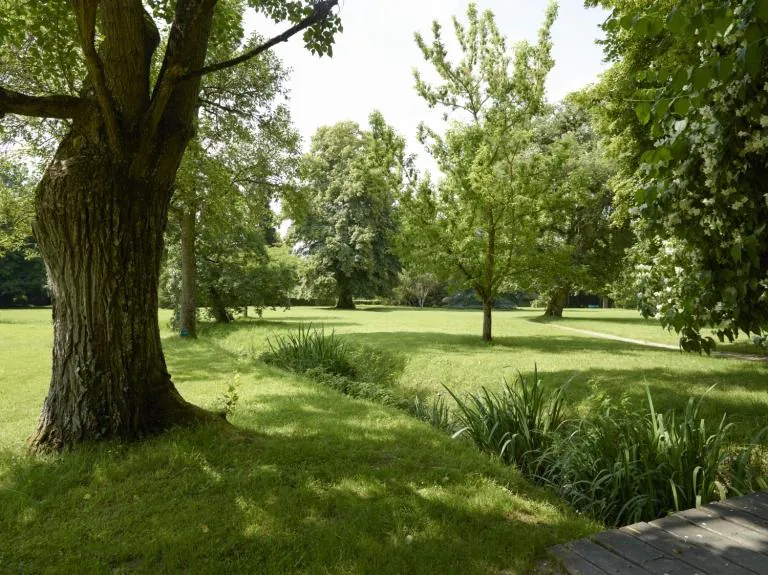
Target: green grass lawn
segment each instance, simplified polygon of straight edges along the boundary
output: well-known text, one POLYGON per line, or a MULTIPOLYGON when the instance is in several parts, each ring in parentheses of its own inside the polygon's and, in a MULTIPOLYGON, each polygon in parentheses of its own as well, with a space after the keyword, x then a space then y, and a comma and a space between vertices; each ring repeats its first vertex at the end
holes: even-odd
MULTIPOLYGON (((643 318, 637 310, 607 309, 565 309, 563 318, 557 320, 558 324, 573 328, 599 332, 622 337, 677 346, 679 337, 674 331, 670 331, 661 327, 659 321, 643 318)), ((717 343, 717 351, 743 353, 759 355, 768 355, 768 351, 755 346, 748 338, 743 336, 732 342, 717 343)), ((717 339, 709 330, 704 330, 703 335, 712 335, 717 342, 717 339)))
MULTIPOLYGON (((600 529, 595 523, 577 517, 545 491, 531 486, 511 468, 504 468, 468 446, 392 409, 348 398, 250 359, 251 346, 262 347, 265 335, 310 315, 332 320, 333 313, 320 310, 297 310, 275 317, 289 324, 245 322, 228 328, 206 328, 198 342, 181 341, 166 332, 168 364, 183 395, 198 404, 214 408, 230 383, 239 379, 239 399, 231 428, 220 426, 178 431, 135 445, 105 445, 82 449, 61 457, 31 458, 24 453, 24 439, 33 429, 49 381, 50 311, 0 311, 0 573, 509 573, 526 571, 548 546, 600 529)), ((359 317, 349 313, 343 323, 352 328, 359 317)))
MULTIPOLYGON (((683 354, 583 336, 533 321, 539 311, 495 312, 493 345, 480 342, 481 312, 369 308, 351 312, 297 307, 288 311, 265 311, 265 321, 240 321, 230 326, 203 325, 198 341, 182 341, 166 331, 165 346, 169 367, 181 392, 189 400, 206 407, 217 407, 231 382, 240 381, 233 428, 215 426, 191 431, 181 430, 137 445, 88 447, 62 457, 30 458, 24 454, 24 439, 32 432, 48 383, 50 364, 50 310, 0 312, 0 573, 158 573, 477 573, 526 572, 547 547, 599 529, 599 525, 575 516, 545 492, 476 451, 466 442, 454 440, 396 410, 348 398, 254 360, 265 347, 267 338, 306 321, 332 329, 350 341, 383 349, 395 356, 396 383, 405 393, 440 393, 444 384, 459 392, 499 385, 502 377, 532 371, 535 362, 547 384, 556 386, 574 376, 567 394, 577 409, 587 410, 591 393, 602 392, 642 402, 645 384, 651 388, 658 408, 678 407, 716 383, 704 405, 705 416, 719 419, 726 411, 737 424, 738 438, 746 440, 765 423, 768 410, 768 365, 683 354)), ((593 311, 612 322, 614 312, 593 311)))

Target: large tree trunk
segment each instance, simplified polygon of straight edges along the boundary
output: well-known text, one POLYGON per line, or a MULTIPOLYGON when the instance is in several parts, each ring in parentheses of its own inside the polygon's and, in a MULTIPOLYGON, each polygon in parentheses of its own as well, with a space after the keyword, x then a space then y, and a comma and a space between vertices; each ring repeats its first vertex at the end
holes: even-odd
POLYGON ((159 336, 157 290, 168 202, 156 200, 162 193, 149 182, 132 180, 123 166, 115 163, 105 149, 79 149, 76 139, 67 138, 37 189, 35 235, 48 267, 54 302, 54 333, 52 381, 32 443, 36 449, 59 449, 76 443, 111 438, 131 440, 180 424, 207 418, 206 412, 185 402, 174 388, 167 370, 159 336))
POLYGON ((196 317, 197 313, 196 296, 197 275, 195 242, 196 236, 196 215, 194 210, 185 207, 181 215, 180 237, 181 249, 181 278, 180 329, 181 334, 187 337, 196 338, 196 317))
POLYGON ((545 314, 548 317, 554 317, 561 318, 563 314, 563 311, 567 303, 568 295, 570 291, 569 286, 562 286, 557 288, 556 288, 550 293, 545 314))
POLYGON ((492 341, 492 316, 493 300, 490 298, 483 298, 483 332, 482 337, 483 341, 489 342, 492 341))
POLYGON ((156 28, 140 2, 102 0, 98 5, 103 40, 98 56, 90 45, 95 3, 82 3, 80 19, 89 69, 88 88, 99 103, 89 114, 77 114, 37 189, 35 235, 49 271, 54 307, 54 336, 51 384, 31 446, 36 450, 58 450, 78 443, 108 439, 133 440, 174 426, 212 419, 214 415, 185 402, 175 388, 166 367, 159 334, 157 293, 164 233, 176 171, 191 135, 198 104, 199 78, 177 82, 173 76, 181 70, 198 69, 204 62, 215 0, 188 0, 177 4, 167 49, 153 99, 149 91, 151 57, 160 39, 156 28))
POLYGON ((356 309, 355 306, 351 290, 349 290, 347 285, 342 282, 338 282, 338 294, 336 306, 336 309, 348 310, 352 310, 356 309))

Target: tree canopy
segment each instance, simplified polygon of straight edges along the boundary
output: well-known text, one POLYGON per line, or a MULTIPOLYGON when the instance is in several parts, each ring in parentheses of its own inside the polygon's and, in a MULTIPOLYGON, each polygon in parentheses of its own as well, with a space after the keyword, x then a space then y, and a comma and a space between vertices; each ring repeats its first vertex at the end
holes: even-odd
POLYGON ((620 139, 620 150, 629 157, 627 177, 634 180, 636 192, 632 202, 636 228, 647 251, 637 267, 637 286, 644 314, 658 317, 664 325, 679 332, 684 349, 711 350, 715 340, 700 333, 705 328, 713 328, 720 339, 733 339, 739 334, 761 334, 768 324, 768 201, 764 184, 767 178, 768 96, 764 89, 768 72, 768 3, 763 0, 726 1, 721 0, 639 3, 622 0, 599 2, 614 11, 603 27, 607 33, 606 54, 615 62, 614 69, 603 82, 614 115, 608 118, 609 130, 620 139))
POLYGON ((491 311, 494 297, 523 273, 535 244, 535 216, 541 180, 533 174, 538 158, 530 153, 534 119, 545 111, 545 80, 552 66, 550 31, 557 13, 557 5, 550 3, 536 43, 520 42, 510 51, 490 12, 479 13, 475 4, 468 5, 466 25, 454 17, 453 25, 461 56, 456 62, 450 59, 439 23, 433 23, 431 44, 417 33, 416 41, 424 57, 441 79, 435 84, 428 83, 418 71, 415 76, 417 91, 430 107, 443 109, 448 126, 443 135, 423 124, 418 135, 446 177, 434 185, 428 177, 413 187, 412 194, 403 200, 404 216, 412 221, 405 228, 413 234, 405 242, 424 258, 432 258, 444 269, 451 271, 476 292, 484 307, 483 339, 491 340, 491 311))
POLYGON ((321 127, 313 137, 310 150, 302 160, 300 193, 286 199, 286 214, 294 220, 289 237, 295 242, 300 253, 310 258, 314 278, 329 277, 335 282, 338 307, 354 308, 353 297, 387 294, 395 284, 400 267, 394 248, 394 237, 397 227, 395 204, 402 191, 406 164, 404 139, 388 126, 380 112, 370 114, 368 130, 363 130, 355 122, 344 122, 328 127, 321 127))

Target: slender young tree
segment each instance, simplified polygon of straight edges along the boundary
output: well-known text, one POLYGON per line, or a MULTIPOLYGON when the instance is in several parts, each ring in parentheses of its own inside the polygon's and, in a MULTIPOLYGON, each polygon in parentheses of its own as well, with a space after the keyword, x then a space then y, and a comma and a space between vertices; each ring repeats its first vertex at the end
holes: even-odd
POLYGON ((492 303, 502 287, 510 283, 510 276, 521 273, 526 254, 531 252, 535 237, 534 215, 539 183, 533 159, 528 152, 532 137, 532 122, 545 108, 545 80, 552 66, 550 30, 557 15, 557 4, 550 3, 536 43, 520 42, 510 51, 489 10, 480 14, 474 4, 468 5, 466 25, 454 17, 453 24, 461 55, 458 61, 451 61, 438 22, 433 23, 433 40, 429 44, 417 33, 416 41, 425 59, 441 80, 431 85, 416 72, 416 90, 431 108, 441 108, 449 125, 444 136, 422 125, 418 135, 435 159, 445 178, 435 187, 425 181, 408 201, 404 214, 417 219, 410 229, 419 231, 414 241, 423 244, 422 253, 453 269, 477 294, 483 305, 483 340, 492 340, 492 303))
POLYGON ((171 381, 161 347, 157 313, 157 290, 166 224, 177 169, 195 129, 202 77, 241 64, 301 31, 309 50, 329 55, 334 34, 341 28, 332 10, 338 0, 307 1, 250 0, 246 3, 232 0, 152 0, 150 14, 141 0, 74 0, 70 2, 5 2, 0 21, 3 60, 14 52, 28 59, 32 67, 15 66, 0 73, 0 114, 62 119, 64 133, 37 189, 34 232, 47 265, 54 301, 53 378, 31 446, 37 449, 60 449, 80 442, 114 438, 131 440, 180 424, 210 419, 211 414, 184 401, 171 381), (242 36, 242 14, 247 4, 274 19, 293 23, 284 33, 225 62, 207 58, 208 45, 223 36, 242 36), (168 38, 161 51, 158 24, 168 38), (153 74, 155 57, 160 59, 159 72, 153 74))
MULTIPOLYGON (((186 151, 176 179, 176 190, 170 211, 171 224, 169 236, 179 243, 181 282, 179 309, 179 329, 186 337, 196 337, 197 286, 198 264, 218 258, 222 254, 209 251, 217 244, 225 246, 247 227, 258 228, 270 214, 269 202, 279 196, 287 181, 291 180, 298 160, 299 136, 293 127, 288 109, 278 100, 285 95, 284 82, 288 74, 275 55, 267 53, 240 66, 206 76, 201 91, 197 135, 186 151), (209 248, 201 262, 197 256, 198 237, 201 233, 206 236, 205 246, 209 248)), ((230 317, 220 308, 215 316, 222 320, 230 317)), ((257 250, 264 255, 263 237, 257 250)))

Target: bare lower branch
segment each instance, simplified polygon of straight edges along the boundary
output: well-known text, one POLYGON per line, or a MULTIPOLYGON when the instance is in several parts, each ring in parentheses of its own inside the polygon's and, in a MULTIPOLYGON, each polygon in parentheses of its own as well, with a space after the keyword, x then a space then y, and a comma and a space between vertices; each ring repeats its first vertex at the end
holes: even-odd
POLYGON ((235 58, 207 66, 195 71, 189 72, 180 78, 183 80, 197 78, 210 73, 233 67, 251 59, 268 50, 274 46, 289 39, 296 34, 326 19, 331 12, 332 8, 338 5, 338 0, 321 0, 315 4, 313 12, 295 25, 261 45, 235 58))
POLYGON ((117 114, 113 102, 106 85, 106 80, 102 64, 95 48, 95 32, 96 16, 99 0, 72 0, 77 20, 81 46, 85 55, 86 65, 97 99, 103 115, 110 147, 116 153, 120 156, 122 147, 119 132, 117 114))
POLYGON ((0 118, 7 114, 14 114, 32 117, 67 119, 75 118, 92 107, 88 101, 80 98, 66 95, 30 96, 15 91, 0 87, 0 118))

